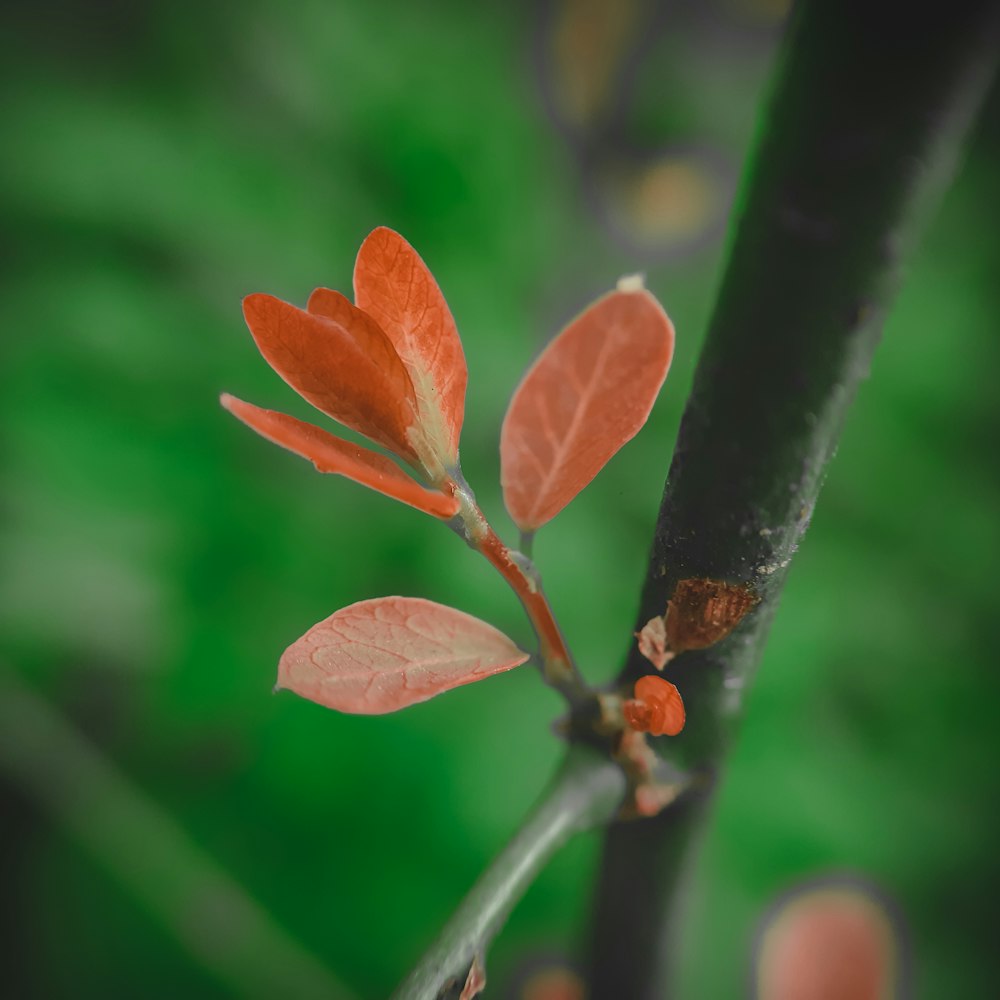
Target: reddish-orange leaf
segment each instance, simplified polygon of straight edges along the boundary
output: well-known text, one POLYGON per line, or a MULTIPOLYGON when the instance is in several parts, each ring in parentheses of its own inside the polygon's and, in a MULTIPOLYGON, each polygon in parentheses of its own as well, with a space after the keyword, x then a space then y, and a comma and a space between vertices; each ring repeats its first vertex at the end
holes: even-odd
POLYGON ((412 462, 419 459, 409 437, 416 420, 414 387, 402 362, 378 324, 343 298, 343 306, 335 310, 330 301, 337 293, 323 293, 323 305, 337 317, 302 310, 267 294, 251 294, 243 300, 245 320, 264 358, 284 380, 313 405, 330 416, 412 462))
POLYGON ((595 302, 565 328, 538 358, 514 394, 501 433, 501 476, 506 507, 521 530, 532 531, 551 519, 585 487, 622 445, 632 438, 645 422, 669 368, 674 345, 673 325, 655 298, 645 290, 618 289, 595 302))
POLYGON ((786 904, 770 922, 762 937, 756 973, 757 996, 765 1000, 884 1000, 899 995, 897 934, 881 903, 857 887, 827 887, 807 891, 786 904))
POLYGON ((673 736, 680 733, 685 723, 685 712, 680 693, 674 685, 662 678, 654 675, 644 675, 635 683, 634 698, 623 702, 623 714, 628 724, 635 730, 656 736, 665 735, 673 736))
POLYGON ((455 498, 440 492, 426 489, 406 474, 387 457, 339 438, 313 425, 282 413, 258 407, 224 393, 221 397, 222 405, 243 422, 267 439, 311 461, 320 472, 339 474, 439 518, 448 519, 458 511, 459 503, 455 498))
POLYGON ((416 393, 421 428, 426 438, 427 464, 437 462, 446 467, 454 466, 457 460, 460 431, 462 426, 467 378, 467 368, 456 325, 442 293, 427 267, 411 245, 394 231, 380 226, 368 236, 359 250, 353 275, 356 305, 372 316, 389 337, 409 371, 416 393))
POLYGON ((490 625, 461 611, 419 598, 387 597, 360 602, 340 610, 315 626, 285 651, 279 663, 278 685, 327 707, 355 714, 379 714, 391 712, 428 699, 447 690, 505 671, 524 663, 529 658, 511 640, 490 625))

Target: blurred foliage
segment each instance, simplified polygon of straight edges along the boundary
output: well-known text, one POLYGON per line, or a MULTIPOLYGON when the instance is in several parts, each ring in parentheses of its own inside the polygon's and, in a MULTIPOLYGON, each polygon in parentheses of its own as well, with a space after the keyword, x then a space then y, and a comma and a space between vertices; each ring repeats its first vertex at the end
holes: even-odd
MULTIPOLYGON (((355 248, 378 223, 402 231, 435 271, 462 329, 471 375, 462 463, 485 509, 502 525, 496 441, 506 399, 543 340, 621 274, 643 269, 680 331, 673 374, 648 426, 539 539, 535 551, 554 604, 589 679, 610 678, 626 648, 658 499, 718 273, 727 205, 754 123, 782 5, 762 2, 631 3, 614 31, 591 24, 603 5, 569 0, 542 5, 223 2, 60 4, 11 11, 2 79, 0 202, 6 236, 0 285, 3 481, 0 562, 2 653, 10 665, 293 936, 363 996, 383 996, 402 975, 538 793, 560 750, 548 727, 561 706, 526 668, 387 718, 340 717, 288 695, 269 697, 277 654, 308 626, 346 603, 384 594, 420 595, 462 607, 526 642, 528 626, 502 583, 439 524, 264 444, 217 407, 220 389, 308 417, 303 405, 260 360, 240 319, 239 297, 259 289, 301 303, 315 284, 348 289, 355 248)), ((896 901, 909 932, 917 997, 985 997, 992 982, 992 903, 997 885, 995 555, 1000 541, 997 396, 1000 238, 990 216, 1000 164, 1000 101, 993 99, 968 162, 921 248, 853 414, 792 578, 718 804, 717 821, 691 875, 681 997, 735 997, 747 979, 756 926, 772 899, 796 880, 834 871, 860 872, 896 901)), ((144 828, 126 865, 87 850, 23 781, 4 786, 5 977, 15 997, 230 996, 198 963, 189 928, 162 922, 129 885, 165 878, 141 862, 166 856, 144 828)), ((489 959, 493 985, 525 982, 525 964, 572 950, 581 938, 596 838, 567 848, 528 895, 489 959)), ((203 929, 205 948, 227 932, 224 916, 203 929)))

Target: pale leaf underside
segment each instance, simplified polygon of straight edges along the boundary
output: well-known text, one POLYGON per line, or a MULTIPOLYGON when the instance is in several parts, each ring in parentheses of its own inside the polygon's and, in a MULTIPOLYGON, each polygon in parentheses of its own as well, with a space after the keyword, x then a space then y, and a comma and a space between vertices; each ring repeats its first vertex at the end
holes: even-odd
POLYGON ((278 685, 329 708, 355 714, 379 714, 391 712, 428 699, 447 690, 505 671, 524 663, 529 658, 511 640, 490 625, 460 611, 421 598, 387 597, 359 602, 337 612, 316 625, 286 650, 279 663, 278 685))

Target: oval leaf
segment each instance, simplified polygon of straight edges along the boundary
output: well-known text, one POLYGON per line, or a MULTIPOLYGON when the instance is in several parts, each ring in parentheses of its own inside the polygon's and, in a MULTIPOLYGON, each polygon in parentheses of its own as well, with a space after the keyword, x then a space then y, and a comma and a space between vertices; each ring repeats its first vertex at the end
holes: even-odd
POLYGON ((425 438, 428 457, 445 467, 454 467, 457 462, 459 438, 463 420, 467 377, 467 366, 455 322, 439 287, 425 264, 410 244, 393 230, 380 226, 368 236, 359 250, 354 273, 355 303, 377 322, 391 341, 407 368, 415 389, 421 428, 425 438))
POLYGON ((521 530, 530 532, 551 519, 587 485, 620 447, 634 436, 646 420, 668 370, 673 352, 674 334, 673 325, 655 298, 643 289, 615 291, 595 302, 571 323, 548 346, 516 389, 501 432, 501 477, 506 507, 521 530))
MULTIPOLYGON (((316 408, 410 461, 420 461, 409 438, 416 419, 416 400, 413 384, 401 359, 378 324, 342 297, 344 307, 336 311, 336 317, 304 311, 267 294, 253 294, 244 298, 243 309, 246 322, 264 358, 285 381, 316 408)), ((325 293, 324 304, 334 311, 329 299, 338 293, 325 293)))
POLYGON ((320 472, 338 474, 439 518, 448 519, 458 512, 458 499, 440 492, 426 489, 407 475, 389 459, 375 452, 339 438, 313 425, 282 413, 258 407, 227 394, 222 394, 221 404, 235 416, 265 438, 311 461, 320 472))
POLYGON ((462 612, 421 598, 388 597, 358 602, 337 612, 315 626, 285 651, 279 663, 278 688, 287 688, 308 699, 338 711, 359 714, 384 714, 418 703, 457 686, 467 684, 520 665, 529 658, 504 635, 486 623, 462 612))

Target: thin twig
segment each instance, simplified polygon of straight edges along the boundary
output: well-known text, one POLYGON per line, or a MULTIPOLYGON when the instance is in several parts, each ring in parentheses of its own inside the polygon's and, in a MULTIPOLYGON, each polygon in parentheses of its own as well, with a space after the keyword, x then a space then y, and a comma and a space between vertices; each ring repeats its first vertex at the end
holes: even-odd
POLYGON ((572 835, 607 823, 618 807, 625 790, 625 778, 620 768, 588 747, 572 747, 546 791, 515 837, 491 864, 455 912, 437 940, 394 995, 394 1000, 434 1000, 452 990, 457 994, 474 959, 482 960, 487 946, 501 928, 511 910, 556 850, 572 835))
POLYGON ((540 576, 533 564, 520 553, 509 549, 498 536, 477 504, 474 494, 459 472, 455 472, 447 487, 459 500, 461 505, 452 525, 471 547, 485 557, 498 571, 520 600, 539 641, 539 652, 544 680, 561 693, 575 710, 593 700, 593 696, 579 672, 542 587, 540 576))

